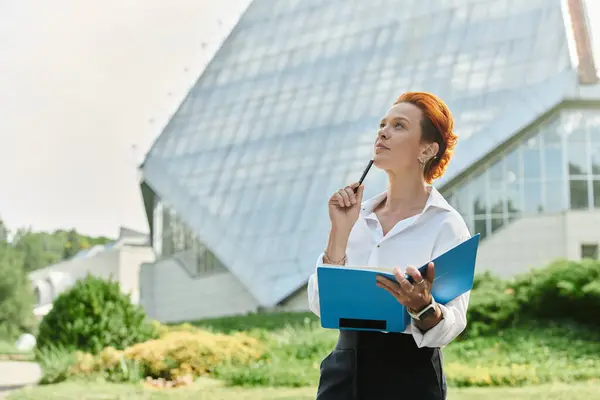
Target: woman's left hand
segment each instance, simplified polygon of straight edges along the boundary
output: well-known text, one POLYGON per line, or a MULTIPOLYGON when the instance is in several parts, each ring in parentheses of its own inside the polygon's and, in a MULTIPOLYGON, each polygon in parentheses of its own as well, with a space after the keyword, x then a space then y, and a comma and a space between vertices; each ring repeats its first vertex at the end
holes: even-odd
POLYGON ((377 286, 385 289, 391 294, 403 305, 412 311, 419 311, 429 305, 432 300, 431 289, 435 274, 434 262, 429 262, 427 269, 426 277, 423 277, 417 269, 411 266, 406 267, 406 273, 412 277, 414 282, 412 285, 405 277, 401 270, 397 266, 393 271, 395 277, 398 283, 385 277, 377 275, 377 286))

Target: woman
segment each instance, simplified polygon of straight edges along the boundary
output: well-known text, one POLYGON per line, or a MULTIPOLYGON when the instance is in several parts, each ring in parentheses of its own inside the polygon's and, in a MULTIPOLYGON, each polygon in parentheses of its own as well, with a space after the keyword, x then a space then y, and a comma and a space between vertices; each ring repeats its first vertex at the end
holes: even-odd
MULTIPOLYGON (((436 267, 430 262, 425 279, 414 266, 421 266, 470 237, 468 229, 462 218, 430 183, 445 172, 458 138, 453 132, 453 117, 444 102, 430 93, 410 92, 401 95, 381 121, 374 147, 373 165, 387 172, 389 180, 387 191, 362 203, 363 186, 355 183, 339 190, 329 199, 330 230, 328 244, 317 263, 389 267, 399 283, 380 277, 376 284, 405 306, 411 315, 411 323, 403 333, 340 330, 337 346, 322 362, 317 400, 351 399, 380 400, 390 399, 435 400, 446 398, 446 382, 443 374, 441 348, 458 336, 466 327, 466 314, 470 292, 465 293, 444 305, 437 304, 430 291, 436 267), (398 266, 413 277, 413 284, 404 278, 403 272, 398 266)), ((308 292, 310 309, 319 316, 319 298, 316 271, 310 276, 308 292)))

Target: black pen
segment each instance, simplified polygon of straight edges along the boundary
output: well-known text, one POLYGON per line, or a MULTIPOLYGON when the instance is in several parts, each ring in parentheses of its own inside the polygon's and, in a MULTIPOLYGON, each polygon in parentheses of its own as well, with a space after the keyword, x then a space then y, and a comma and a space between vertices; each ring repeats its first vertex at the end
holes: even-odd
POLYGON ((373 160, 370 160, 361 177, 359 181, 359 185, 354 189, 354 193, 357 193, 358 189, 364 180, 373 163, 373 160))

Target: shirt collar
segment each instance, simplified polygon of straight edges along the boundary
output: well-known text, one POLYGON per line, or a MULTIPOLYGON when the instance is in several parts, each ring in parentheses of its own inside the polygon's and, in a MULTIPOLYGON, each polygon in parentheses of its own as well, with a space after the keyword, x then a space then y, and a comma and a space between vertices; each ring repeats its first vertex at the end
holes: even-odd
MULTIPOLYGON (((452 211, 453 209, 447 201, 435 187, 428 185, 430 189, 430 195, 423 210, 423 213, 431 207, 436 207, 448 211, 452 211)), ((387 190, 363 202, 361 210, 362 216, 367 216, 373 213, 374 209, 387 197, 387 190)))

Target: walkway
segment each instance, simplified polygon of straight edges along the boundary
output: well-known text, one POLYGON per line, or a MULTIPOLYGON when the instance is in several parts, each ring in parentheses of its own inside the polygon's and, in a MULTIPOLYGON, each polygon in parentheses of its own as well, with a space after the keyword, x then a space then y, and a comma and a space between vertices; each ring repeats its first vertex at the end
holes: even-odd
POLYGON ((41 376, 41 370, 38 364, 32 362, 10 361, 0 361, 0 398, 4 397, 11 391, 24 386, 35 384, 38 382, 41 376))

